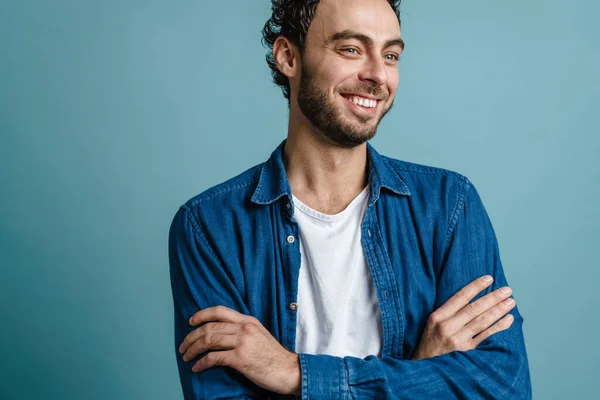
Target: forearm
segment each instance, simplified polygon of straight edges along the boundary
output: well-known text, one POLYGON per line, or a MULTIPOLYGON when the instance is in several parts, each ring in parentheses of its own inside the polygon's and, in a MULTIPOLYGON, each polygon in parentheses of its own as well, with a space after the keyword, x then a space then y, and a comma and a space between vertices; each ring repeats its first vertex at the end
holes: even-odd
POLYGON ((501 399, 531 399, 531 387, 528 363, 521 332, 522 318, 515 309, 515 322, 511 329, 485 341, 476 349, 464 352, 455 351, 444 355, 418 361, 402 360, 389 357, 378 359, 373 355, 363 359, 348 357, 342 358, 325 355, 300 354, 302 373, 302 395, 304 399, 313 398, 327 398, 341 393, 343 398, 371 398, 394 399, 432 398, 441 399, 453 398, 466 399, 480 398, 501 399))

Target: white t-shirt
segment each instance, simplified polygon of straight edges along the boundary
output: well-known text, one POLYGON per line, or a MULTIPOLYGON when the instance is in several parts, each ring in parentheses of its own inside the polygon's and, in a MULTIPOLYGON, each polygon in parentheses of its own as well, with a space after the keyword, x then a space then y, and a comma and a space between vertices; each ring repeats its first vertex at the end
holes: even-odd
POLYGON ((295 212, 294 217, 300 228, 300 240, 301 264, 298 287, 298 308, 296 332, 296 353, 327 354, 341 357, 348 356, 363 358, 369 355, 375 355, 380 358, 382 345, 382 325, 380 308, 373 281, 365 256, 361 241, 361 226, 368 201, 368 185, 343 211, 334 215, 323 214, 307 206, 294 196, 295 212))

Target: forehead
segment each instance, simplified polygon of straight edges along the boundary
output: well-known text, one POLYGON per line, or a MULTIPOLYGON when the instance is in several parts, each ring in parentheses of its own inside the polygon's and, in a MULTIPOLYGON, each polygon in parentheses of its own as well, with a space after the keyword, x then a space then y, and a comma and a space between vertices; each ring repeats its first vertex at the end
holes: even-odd
POLYGON ((400 37, 400 26, 397 16, 387 0, 321 0, 317 7, 315 15, 309 28, 308 36, 313 35, 322 40, 329 38, 334 34, 346 30, 355 31, 370 37, 376 42, 400 37))

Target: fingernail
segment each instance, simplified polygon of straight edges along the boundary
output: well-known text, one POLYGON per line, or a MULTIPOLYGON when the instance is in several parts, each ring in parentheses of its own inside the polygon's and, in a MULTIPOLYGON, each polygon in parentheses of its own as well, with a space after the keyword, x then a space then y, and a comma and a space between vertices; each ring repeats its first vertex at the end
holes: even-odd
POLYGON ((508 287, 503 287, 501 290, 502 293, 507 294, 511 292, 511 289, 508 287))
POLYGON ((493 281, 493 280, 492 276, 488 275, 487 275, 482 278, 482 279, 484 283, 489 283, 493 281))
POLYGON ((510 298, 506 300, 505 299, 504 303, 509 306, 513 305, 515 303, 514 299, 510 298))

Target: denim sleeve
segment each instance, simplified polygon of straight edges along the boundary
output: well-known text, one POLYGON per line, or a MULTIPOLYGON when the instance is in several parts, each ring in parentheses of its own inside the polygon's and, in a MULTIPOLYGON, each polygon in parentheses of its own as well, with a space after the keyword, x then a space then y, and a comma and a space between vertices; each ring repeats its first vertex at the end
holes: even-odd
MULTIPOLYGON (((432 358, 416 361, 383 357, 368 356, 364 359, 349 357, 339 358, 327 355, 300 354, 302 374, 302 398, 348 398, 409 399, 424 398, 447 399, 532 399, 531 384, 528 363, 522 329, 523 319, 516 306, 511 312, 515 318, 511 327, 486 339, 475 349, 468 351, 456 351, 432 358)), ((459 194, 459 200, 450 222, 442 264, 439 270, 436 304, 438 308, 460 289, 476 278, 489 274, 495 278, 492 286, 478 296, 478 298, 507 284, 501 263, 497 241, 491 222, 478 194, 470 182, 465 181, 459 194)))
POLYGON ((228 367, 214 367, 195 374, 191 368, 203 354, 186 364, 178 350, 186 335, 198 327, 189 326, 189 318, 202 309, 222 304, 244 314, 249 314, 241 296, 226 270, 221 266, 206 237, 193 217, 183 206, 177 212, 170 227, 169 238, 169 255, 171 284, 174 304, 175 334, 175 351, 182 389, 185 400, 200 399, 247 399, 264 397, 264 391, 236 370, 228 367))

